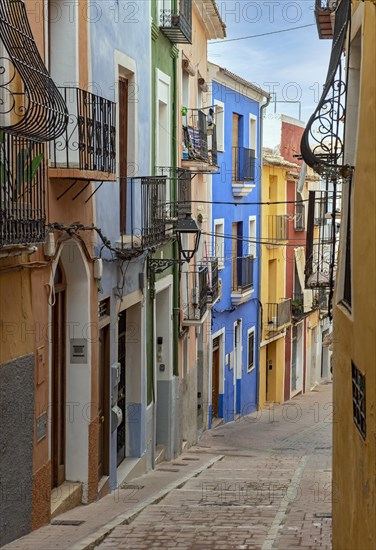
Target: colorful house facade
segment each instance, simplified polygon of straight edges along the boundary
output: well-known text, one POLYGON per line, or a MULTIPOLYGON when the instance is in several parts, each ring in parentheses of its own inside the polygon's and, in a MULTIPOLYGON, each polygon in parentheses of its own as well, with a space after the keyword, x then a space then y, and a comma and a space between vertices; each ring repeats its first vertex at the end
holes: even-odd
POLYGON ((333 351, 333 548, 337 550, 355 548, 370 549, 376 546, 375 451, 375 371, 374 366, 376 321, 375 272, 376 229, 375 224, 375 156, 376 120, 375 105, 376 89, 373 71, 376 61, 376 4, 371 1, 363 2, 343 0, 335 6, 316 6, 317 21, 320 37, 333 38, 333 43, 326 84, 316 109, 308 123, 301 145, 303 159, 337 190, 342 186, 342 196, 338 269, 334 288, 332 279, 330 286, 334 317, 334 330, 331 344, 333 351), (333 89, 336 97, 327 128, 333 137, 329 145, 324 134, 318 150, 311 146, 311 138, 326 112, 327 103, 333 100, 333 89), (342 58, 345 49, 346 61, 342 58))
POLYGON ((237 415, 245 415, 257 409, 259 376, 260 301, 259 286, 260 247, 258 243, 261 231, 260 220, 261 174, 260 166, 261 156, 260 136, 261 132, 261 104, 269 97, 267 93, 222 67, 209 63, 213 107, 216 119, 219 174, 212 175, 212 254, 218 261, 218 273, 221 291, 219 300, 212 309, 212 353, 210 426, 214 419, 234 420, 237 415))

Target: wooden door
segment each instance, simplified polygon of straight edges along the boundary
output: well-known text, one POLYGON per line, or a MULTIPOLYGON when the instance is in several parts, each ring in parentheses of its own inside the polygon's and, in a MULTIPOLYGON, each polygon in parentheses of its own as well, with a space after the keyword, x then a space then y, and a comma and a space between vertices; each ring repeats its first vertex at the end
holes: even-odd
POLYGON ((232 286, 233 290, 238 291, 238 258, 237 260, 238 254, 238 223, 235 221, 232 225, 232 286))
POLYGON ((52 310, 52 357, 51 382, 51 488, 57 487, 62 484, 65 479, 65 436, 66 428, 65 415, 66 407, 65 403, 66 399, 66 371, 65 356, 66 334, 65 330, 66 324, 66 287, 64 274, 61 264, 57 265, 54 281, 55 300, 52 310))
POLYGON ((117 430, 117 465, 119 465, 124 459, 126 455, 126 311, 122 311, 120 315, 118 326, 118 361, 120 364, 120 381, 118 385, 118 397, 117 406, 121 409, 123 416, 122 422, 117 430))
POLYGON ((119 78, 119 150, 118 154, 119 162, 120 197, 120 230, 121 234, 126 234, 126 221, 127 199, 127 178, 128 174, 127 170, 128 156, 128 80, 125 78, 119 78))
POLYGON ((109 474, 109 413, 109 376, 110 368, 109 345, 109 324, 99 331, 99 353, 98 376, 98 452, 98 481, 104 476, 109 474))
POLYGON ((218 410, 219 388, 219 384, 220 350, 219 341, 217 338, 213 343, 213 349, 212 372, 212 417, 218 417, 218 410))

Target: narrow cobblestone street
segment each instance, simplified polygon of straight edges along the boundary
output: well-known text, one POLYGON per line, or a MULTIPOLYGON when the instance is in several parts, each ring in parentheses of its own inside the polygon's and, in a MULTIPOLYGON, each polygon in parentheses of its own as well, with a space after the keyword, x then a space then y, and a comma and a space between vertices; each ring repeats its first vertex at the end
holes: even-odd
POLYGON ((159 548, 206 549, 231 549, 248 550, 252 549, 331 548, 331 428, 332 418, 331 385, 327 384, 304 396, 285 404, 216 429, 206 434, 190 454, 192 460, 203 453, 218 454, 223 457, 196 477, 171 492, 160 503, 147 507, 131 524, 117 527, 98 548, 138 549, 159 548))
POLYGON ((61 523, 48 525, 6 546, 10 550, 48 550, 55 549, 90 550, 108 548, 138 550, 153 548, 206 549, 224 550, 279 549, 304 548, 308 549, 331 548, 331 433, 333 417, 332 396, 332 384, 319 386, 313 391, 288 402, 224 425, 205 433, 197 445, 172 462, 162 462, 154 471, 126 484, 117 491, 88 506, 80 506, 58 517, 61 523))

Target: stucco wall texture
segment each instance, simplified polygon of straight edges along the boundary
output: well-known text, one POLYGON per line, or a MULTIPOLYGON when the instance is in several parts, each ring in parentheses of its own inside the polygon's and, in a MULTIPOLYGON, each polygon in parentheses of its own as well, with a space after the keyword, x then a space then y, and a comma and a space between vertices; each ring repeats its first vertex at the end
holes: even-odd
POLYGON ((27 355, 10 362, 0 365, 0 483, 0 547, 25 534, 31 530, 32 518, 32 463, 34 432, 34 355, 27 355))
MULTIPOLYGON (((334 448, 333 461, 333 483, 335 497, 333 503, 333 550, 348 550, 356 548, 370 550, 376 548, 376 458, 375 419, 376 379, 375 363, 376 349, 376 261, 376 190, 375 183, 376 161, 375 155, 376 145, 376 79, 374 69, 376 65, 376 4, 369 0, 362 3, 354 3, 353 10, 352 27, 353 39, 359 31, 362 43, 358 129, 355 163, 355 173, 352 184, 352 226, 351 231, 352 247, 352 310, 350 315, 340 303, 334 309, 334 345, 333 368, 334 411, 335 415, 333 441, 334 448), (355 425, 353 418, 351 362, 365 375, 367 437, 363 439, 355 425)), ((339 272, 344 269, 344 243, 341 239, 339 272)), ((337 288, 337 301, 341 297, 337 288)))

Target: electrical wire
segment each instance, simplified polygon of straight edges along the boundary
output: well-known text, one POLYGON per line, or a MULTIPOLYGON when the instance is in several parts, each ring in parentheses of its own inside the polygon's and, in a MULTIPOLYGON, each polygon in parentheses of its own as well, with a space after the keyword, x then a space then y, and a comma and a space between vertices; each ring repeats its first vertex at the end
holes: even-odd
POLYGON ((303 25, 291 28, 268 32, 269 33, 264 33, 255 35, 251 35, 240 37, 230 39, 226 39, 217 41, 210 42, 209 44, 216 44, 230 42, 262 37, 267 36, 283 33, 310 27, 315 26, 315 24, 305 24, 307 25, 303 25))

